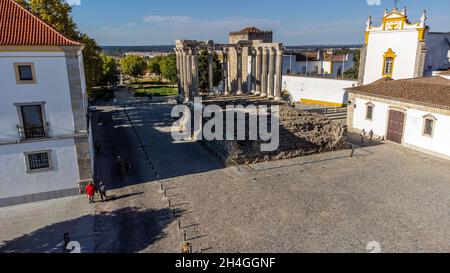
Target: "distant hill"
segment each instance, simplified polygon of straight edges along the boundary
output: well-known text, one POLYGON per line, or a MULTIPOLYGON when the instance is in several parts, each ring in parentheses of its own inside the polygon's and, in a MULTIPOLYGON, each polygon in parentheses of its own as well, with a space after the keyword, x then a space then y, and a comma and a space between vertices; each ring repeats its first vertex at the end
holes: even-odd
MULTIPOLYGON (((155 45, 151 46, 102 46, 103 51, 108 55, 113 56, 121 56, 128 52, 172 52, 175 46, 173 45, 155 45)), ((361 48, 362 46, 360 43, 355 45, 310 45, 290 46, 286 46, 287 50, 300 49, 316 50, 319 49, 338 49, 357 48, 361 48)))
POLYGON ((153 46, 102 46, 102 50, 103 50, 105 54, 109 55, 116 56, 122 55, 128 52, 172 52, 175 46, 173 45, 157 45, 153 46))

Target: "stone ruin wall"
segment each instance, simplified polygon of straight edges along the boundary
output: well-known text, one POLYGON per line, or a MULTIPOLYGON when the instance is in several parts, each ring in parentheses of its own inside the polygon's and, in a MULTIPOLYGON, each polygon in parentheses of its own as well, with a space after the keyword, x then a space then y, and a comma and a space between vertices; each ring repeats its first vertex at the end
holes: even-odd
MULTIPOLYGON (((264 101, 264 105, 276 104, 280 106, 280 141, 278 150, 271 152, 261 152, 261 147, 262 141, 237 141, 217 140, 211 141, 201 140, 200 142, 213 153, 220 158, 225 165, 240 164, 250 164, 259 162, 281 160, 344 149, 347 147, 346 140, 346 129, 339 124, 333 122, 320 114, 307 112, 296 109, 286 104, 264 101)), ((231 104, 246 106, 250 104, 258 105, 259 101, 243 100, 231 102, 231 104)), ((219 102, 217 101, 211 102, 224 108, 231 101, 227 100, 219 102)), ((246 117, 246 135, 248 138, 248 117, 246 117)), ((268 119, 268 127, 270 131, 270 116, 268 119)), ((209 119, 203 119, 204 125, 209 119)), ((206 101, 205 105, 209 105, 206 101)), ((224 112, 224 120, 226 115, 224 112)))

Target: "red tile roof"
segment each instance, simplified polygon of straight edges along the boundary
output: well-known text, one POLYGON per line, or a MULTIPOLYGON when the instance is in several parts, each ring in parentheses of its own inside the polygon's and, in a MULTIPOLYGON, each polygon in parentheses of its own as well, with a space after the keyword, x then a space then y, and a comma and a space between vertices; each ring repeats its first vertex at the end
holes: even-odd
POLYGON ((248 27, 243 29, 239 32, 248 33, 258 33, 262 32, 262 31, 255 27, 248 27))
POLYGON ((0 0, 0 46, 80 46, 81 44, 68 38, 63 35, 32 13, 13 0, 0 0))
POLYGON ((354 87, 346 89, 348 92, 383 98, 392 99, 437 108, 450 110, 450 80, 440 77, 425 77, 421 78, 416 78, 400 80, 393 80, 389 78, 384 78, 367 85, 354 87))

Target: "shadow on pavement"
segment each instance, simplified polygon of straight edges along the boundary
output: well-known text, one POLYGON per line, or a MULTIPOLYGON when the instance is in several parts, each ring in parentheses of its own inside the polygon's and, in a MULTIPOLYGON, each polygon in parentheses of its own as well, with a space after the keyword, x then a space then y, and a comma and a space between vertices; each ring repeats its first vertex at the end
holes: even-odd
POLYGON ((125 208, 116 211, 104 213, 97 215, 87 215, 74 219, 50 225, 34 231, 30 233, 3 243, 0 247, 0 253, 63 253, 63 236, 65 232, 69 232, 69 236, 72 241, 79 241, 81 245, 81 252, 94 251, 82 244, 89 244, 94 245, 94 237, 97 247, 96 252, 133 253, 141 251, 145 249, 150 245, 166 236, 164 229, 175 220, 171 217, 170 209, 152 210, 139 210, 135 208, 125 208), (82 234, 80 238, 73 238, 77 228, 81 225, 85 225, 93 220, 94 216, 97 229, 95 233, 91 232, 86 234, 82 234), (122 223, 118 233, 116 228, 111 227, 125 221, 128 223, 122 223), (133 236, 129 236, 128 232, 134 232, 133 236), (137 240, 129 240, 129 238, 140 238, 137 240), (134 228, 127 229, 130 225, 134 226, 134 228), (139 224, 139 229, 135 226, 139 224))

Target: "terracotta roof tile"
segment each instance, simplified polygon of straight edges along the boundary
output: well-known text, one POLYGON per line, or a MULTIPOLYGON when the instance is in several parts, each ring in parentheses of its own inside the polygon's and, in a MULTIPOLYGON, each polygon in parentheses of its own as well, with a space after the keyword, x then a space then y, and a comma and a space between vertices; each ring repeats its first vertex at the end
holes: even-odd
POLYGON ((81 44, 68 38, 63 35, 32 13, 13 0, 0 0, 0 46, 80 46, 81 44))
POLYGON ((425 77, 421 78, 417 78, 401 80, 393 80, 389 78, 384 78, 368 85, 354 87, 346 89, 349 92, 384 98, 397 100, 438 108, 450 110, 450 80, 442 77, 425 77))

